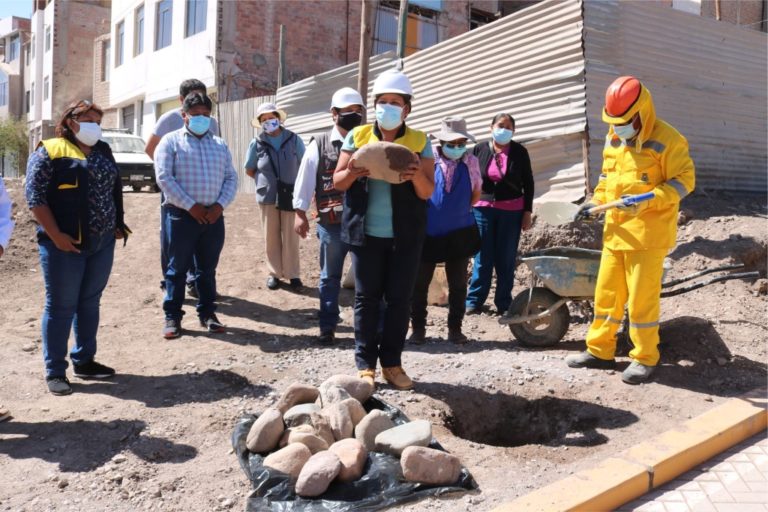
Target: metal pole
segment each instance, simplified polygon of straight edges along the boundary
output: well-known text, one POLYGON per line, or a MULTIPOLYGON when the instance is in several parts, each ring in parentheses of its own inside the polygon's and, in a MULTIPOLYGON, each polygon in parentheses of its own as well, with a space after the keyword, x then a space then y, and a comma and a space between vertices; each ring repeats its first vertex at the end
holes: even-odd
POLYGON ((285 80, 285 34, 286 32, 285 25, 280 24, 279 41, 279 61, 278 68, 277 89, 281 88, 284 84, 285 80))
MULTIPOLYGON (((372 40, 373 26, 375 18, 375 5, 372 0, 361 0, 362 6, 360 37, 360 43, 358 67, 358 79, 357 88, 364 101, 367 104, 369 62, 371 52, 372 40)), ((366 123, 366 112, 364 109, 363 114, 363 123, 366 123)))
POLYGON ((400 0, 398 22, 399 20, 397 42, 397 56, 401 61, 405 56, 407 26, 408 0, 400 0))

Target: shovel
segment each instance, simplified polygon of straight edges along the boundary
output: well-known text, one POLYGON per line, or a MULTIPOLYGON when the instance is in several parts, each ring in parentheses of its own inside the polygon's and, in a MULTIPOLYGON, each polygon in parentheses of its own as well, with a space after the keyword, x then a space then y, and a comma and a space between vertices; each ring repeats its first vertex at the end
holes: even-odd
MULTIPOLYGON (((581 206, 572 203, 558 202, 542 203, 536 210, 536 216, 551 225, 556 226, 569 223, 575 221, 574 217, 581 206)), ((594 207, 588 210, 590 215, 594 215, 601 212, 620 206, 629 206, 652 199, 656 195, 652 192, 630 196, 624 198, 594 207)))

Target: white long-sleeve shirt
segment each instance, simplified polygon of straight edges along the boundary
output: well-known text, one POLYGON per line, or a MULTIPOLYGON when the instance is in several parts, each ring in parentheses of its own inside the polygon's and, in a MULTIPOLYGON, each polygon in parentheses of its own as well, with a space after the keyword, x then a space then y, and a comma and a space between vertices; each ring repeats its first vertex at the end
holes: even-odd
MULTIPOLYGON (((313 140, 307 147, 303 157, 301 161, 294 187, 293 206, 296 210, 308 211, 315 193, 318 166, 319 162, 319 149, 316 140, 313 140)), ((341 135, 336 126, 334 126, 331 133, 331 142, 336 141, 343 141, 344 137, 341 135)))
POLYGON ((0 180, 0 246, 2 246, 3 250, 7 249, 14 226, 11 215, 12 215, 12 202, 5 188, 4 181, 1 177, 0 180))

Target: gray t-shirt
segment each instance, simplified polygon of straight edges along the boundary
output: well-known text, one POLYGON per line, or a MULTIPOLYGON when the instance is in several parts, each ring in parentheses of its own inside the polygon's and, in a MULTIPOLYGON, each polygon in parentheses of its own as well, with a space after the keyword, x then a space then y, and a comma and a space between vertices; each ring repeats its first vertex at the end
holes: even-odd
MULTIPOLYGON (((181 108, 177 108, 162 115, 158 120, 153 130, 153 134, 161 138, 168 133, 183 128, 184 122, 181 112, 181 108)), ((209 131, 214 135, 219 135, 219 128, 216 119, 212 118, 209 131)))

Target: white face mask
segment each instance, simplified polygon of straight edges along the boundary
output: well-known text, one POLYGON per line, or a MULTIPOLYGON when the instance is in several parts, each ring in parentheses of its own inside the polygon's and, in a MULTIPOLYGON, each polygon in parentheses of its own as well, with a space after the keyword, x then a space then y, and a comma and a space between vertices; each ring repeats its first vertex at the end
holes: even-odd
POLYGON ((637 130, 634 128, 633 123, 630 123, 625 125, 614 125, 613 127, 614 131, 619 138, 625 141, 633 138, 637 134, 637 130))
POLYGON ((102 135, 102 131, 99 124, 91 122, 79 122, 79 131, 74 135, 78 140, 87 146, 93 146, 99 141, 102 135))

